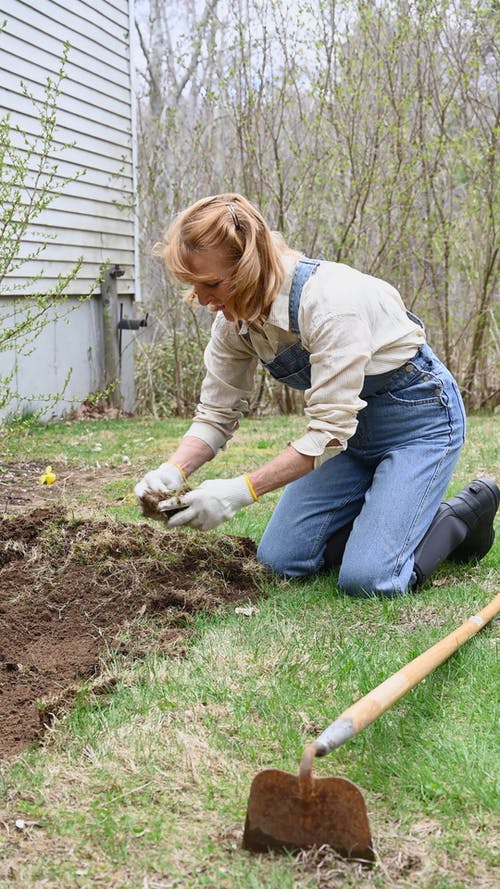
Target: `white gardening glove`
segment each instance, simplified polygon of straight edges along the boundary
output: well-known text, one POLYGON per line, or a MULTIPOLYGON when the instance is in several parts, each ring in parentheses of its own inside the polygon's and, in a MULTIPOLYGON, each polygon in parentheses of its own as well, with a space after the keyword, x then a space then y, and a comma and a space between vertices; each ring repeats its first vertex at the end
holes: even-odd
POLYGON ((148 492, 158 492, 167 495, 180 489, 185 483, 186 477, 175 464, 166 462, 162 464, 158 468, 147 473, 139 483, 135 486, 134 491, 139 500, 148 492))
POLYGON ((178 509, 181 504, 183 508, 169 519, 168 524, 169 528, 188 525, 199 530, 205 531, 213 529, 223 522, 233 517, 239 509, 250 504, 258 499, 247 475, 243 475, 232 479, 207 480, 193 490, 173 500, 161 501, 158 505, 158 510, 165 513, 171 508, 178 509))

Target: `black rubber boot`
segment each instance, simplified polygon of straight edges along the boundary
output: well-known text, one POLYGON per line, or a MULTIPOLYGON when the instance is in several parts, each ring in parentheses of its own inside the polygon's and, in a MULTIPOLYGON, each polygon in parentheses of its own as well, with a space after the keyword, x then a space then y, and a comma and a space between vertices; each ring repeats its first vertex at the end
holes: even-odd
POLYGON ((495 535, 493 522, 500 500, 500 491, 493 479, 479 479, 470 483, 457 495, 442 503, 426 534, 415 551, 415 562, 414 569, 417 576, 417 587, 421 586, 440 563, 446 559, 461 562, 467 562, 481 559, 492 547, 495 535))
POLYGON ((347 541, 353 526, 353 520, 347 524, 334 532, 328 540, 326 546, 324 559, 326 568, 329 569, 339 567, 341 563, 347 541))

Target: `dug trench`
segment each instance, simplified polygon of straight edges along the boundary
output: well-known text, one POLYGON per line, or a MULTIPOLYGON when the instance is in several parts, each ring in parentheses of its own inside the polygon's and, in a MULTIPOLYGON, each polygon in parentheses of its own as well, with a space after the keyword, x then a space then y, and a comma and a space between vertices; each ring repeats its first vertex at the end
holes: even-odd
POLYGON ((55 717, 70 707, 83 683, 90 680, 98 687, 103 667, 111 653, 126 658, 138 658, 153 650, 179 656, 185 647, 196 613, 212 613, 256 598, 259 568, 255 560, 255 545, 252 540, 229 535, 171 531, 158 525, 79 517, 54 500, 50 504, 0 518, 0 756, 9 758, 40 739, 55 717))

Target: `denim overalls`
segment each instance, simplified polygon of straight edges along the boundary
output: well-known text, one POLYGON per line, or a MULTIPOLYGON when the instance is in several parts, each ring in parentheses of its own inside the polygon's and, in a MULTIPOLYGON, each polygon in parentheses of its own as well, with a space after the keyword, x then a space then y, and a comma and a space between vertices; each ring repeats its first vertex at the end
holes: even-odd
MULTIPOLYGON (((465 432, 465 413, 457 386, 452 376, 427 345, 423 345, 412 359, 394 371, 366 377, 360 396, 368 404, 359 413, 357 430, 347 443, 347 449, 287 486, 266 529, 258 549, 258 559, 274 571, 287 577, 299 577, 320 571, 323 565, 325 547, 330 535, 354 520, 339 572, 338 586, 347 593, 358 596, 380 595, 393 596, 405 594, 414 582, 413 553, 430 525, 444 495, 463 444, 465 432)), ((309 354, 297 341, 270 362, 263 364, 276 379, 294 388, 304 390, 310 387, 311 377, 309 354)), ((290 331, 299 333, 298 314, 302 289, 319 264, 317 260, 301 259, 297 265, 290 290, 289 305, 290 331)), ((412 320, 421 323, 413 314, 407 313, 412 320)))

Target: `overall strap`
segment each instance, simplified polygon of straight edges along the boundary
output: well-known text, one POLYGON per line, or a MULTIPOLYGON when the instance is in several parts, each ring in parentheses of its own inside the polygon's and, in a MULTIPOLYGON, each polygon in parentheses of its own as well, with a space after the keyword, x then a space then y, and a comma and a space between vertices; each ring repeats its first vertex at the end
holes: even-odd
POLYGON ((410 311, 406 309, 406 314, 408 318, 425 330, 425 326, 423 322, 420 318, 410 311))
POLYGON ((290 290, 289 299, 289 321, 290 331, 294 333, 299 333, 298 315, 302 291, 304 286, 310 277, 316 270, 320 263, 319 260, 314 260, 306 258, 301 258, 297 264, 294 274, 290 290))

